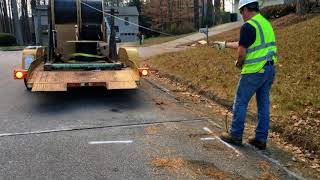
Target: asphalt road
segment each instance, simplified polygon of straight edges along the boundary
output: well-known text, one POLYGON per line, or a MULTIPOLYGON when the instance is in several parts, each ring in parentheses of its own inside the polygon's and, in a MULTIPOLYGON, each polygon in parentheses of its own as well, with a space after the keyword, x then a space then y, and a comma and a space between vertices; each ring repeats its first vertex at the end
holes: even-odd
POLYGON ((232 148, 221 142, 215 136, 220 130, 213 125, 212 120, 206 120, 182 105, 173 97, 156 88, 145 80, 140 89, 132 91, 111 91, 107 92, 103 89, 76 89, 63 93, 31 93, 26 91, 22 81, 13 81, 12 76, 12 69, 20 64, 21 52, 0 52, 0 179, 21 179, 26 180, 57 179, 171 179, 257 179, 263 177, 277 177, 281 179, 295 179, 281 168, 264 158, 255 150, 247 146, 232 148), (207 132, 212 130, 212 134, 207 132))

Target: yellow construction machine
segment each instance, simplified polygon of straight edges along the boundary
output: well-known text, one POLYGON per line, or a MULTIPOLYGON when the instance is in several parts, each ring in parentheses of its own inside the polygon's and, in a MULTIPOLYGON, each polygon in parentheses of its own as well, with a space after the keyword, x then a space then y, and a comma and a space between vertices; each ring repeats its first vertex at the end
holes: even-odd
POLYGON ((107 11, 102 0, 50 0, 48 7, 48 47, 38 46, 28 47, 23 50, 22 63, 21 68, 14 70, 13 74, 15 79, 23 80, 27 89, 35 92, 40 91, 44 92, 53 91, 66 91, 72 87, 83 87, 100 86, 105 87, 109 90, 118 89, 137 89, 143 76, 149 75, 149 68, 139 68, 139 57, 136 48, 121 48, 117 51, 115 39, 114 18, 115 11, 112 9, 107 11), (106 30, 107 23, 111 25, 111 31, 109 35, 106 30), (106 16, 110 16, 110 22, 107 22, 106 16))

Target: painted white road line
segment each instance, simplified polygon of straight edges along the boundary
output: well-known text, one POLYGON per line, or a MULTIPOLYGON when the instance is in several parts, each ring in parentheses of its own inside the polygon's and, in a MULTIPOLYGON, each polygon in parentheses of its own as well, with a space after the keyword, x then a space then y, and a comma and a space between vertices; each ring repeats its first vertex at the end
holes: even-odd
POLYGON ((134 142, 131 140, 127 140, 129 141, 92 141, 88 143, 92 145, 103 144, 129 144, 134 142))
POLYGON ((204 127, 203 130, 209 132, 209 133, 213 133, 208 127, 204 127))
POLYGON ((217 139, 222 143, 228 147, 233 150, 237 153, 237 156, 241 156, 239 155, 243 156, 242 155, 238 150, 228 143, 224 141, 220 138, 217 136, 216 135, 216 139, 217 139))
POLYGON ((215 140, 217 138, 211 137, 207 137, 205 138, 200 138, 200 140, 205 141, 215 140))

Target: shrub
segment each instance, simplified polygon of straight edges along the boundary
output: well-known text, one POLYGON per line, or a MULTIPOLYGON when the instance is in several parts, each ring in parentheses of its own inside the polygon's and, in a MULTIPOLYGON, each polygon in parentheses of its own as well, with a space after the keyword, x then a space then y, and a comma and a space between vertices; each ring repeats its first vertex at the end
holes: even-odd
POLYGON ((295 13, 296 9, 295 5, 293 4, 287 4, 285 5, 275 5, 266 7, 261 9, 261 13, 268 19, 273 19, 285 16, 291 13, 295 13))
POLYGON ((15 36, 12 35, 7 33, 0 33, 0 46, 15 46, 17 44, 15 36))

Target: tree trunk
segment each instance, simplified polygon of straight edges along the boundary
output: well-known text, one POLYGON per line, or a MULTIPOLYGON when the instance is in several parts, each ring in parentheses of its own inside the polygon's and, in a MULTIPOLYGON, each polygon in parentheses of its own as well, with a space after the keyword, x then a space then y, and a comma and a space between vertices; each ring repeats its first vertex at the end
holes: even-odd
POLYGON ((205 1, 203 0, 201 0, 201 28, 205 26, 206 22, 206 18, 205 9, 206 5, 205 7, 205 1))
POLYGON ((300 15, 304 15, 308 13, 309 9, 309 0, 297 0, 296 9, 297 14, 300 15))
POLYGON ((207 18, 208 24, 209 27, 213 26, 213 4, 212 0, 210 0, 208 1, 207 10, 208 14, 207 18))
POLYGON ((32 31, 33 29, 33 32, 31 36, 31 41, 32 39, 33 44, 36 43, 35 34, 36 31, 34 27, 35 22, 34 21, 34 15, 36 12, 36 0, 32 0, 30 1, 31 9, 31 15, 32 13, 31 20, 31 26, 32 26, 30 30, 32 31))
POLYGON ((28 13, 27 4, 27 0, 21 0, 22 7, 21 8, 23 13, 22 20, 24 25, 24 29, 25 35, 24 34, 25 39, 24 42, 29 43, 30 43, 31 39, 31 36, 30 27, 28 13))
POLYGON ((194 6, 194 28, 198 30, 199 28, 199 0, 194 0, 193 4, 194 4, 193 8, 194 6))
POLYGON ((11 1, 9 0, 8 3, 8 14, 9 22, 10 32, 11 34, 15 34, 13 22, 13 18, 12 11, 11 1))
POLYGON ((168 6, 168 12, 169 20, 169 24, 172 24, 173 20, 173 0, 167 0, 168 6))
POLYGON ((4 27, 5 26, 4 23, 4 18, 2 14, 3 14, 3 11, 2 4, 1 0, 0 1, 0 33, 3 32, 5 32, 4 27))
POLYGON ((12 10, 13 17, 14 23, 15 34, 17 41, 18 45, 23 45, 24 43, 23 44, 23 39, 21 29, 22 31, 21 26, 19 18, 17 4, 16 0, 11 0, 12 10))
POLYGON ((4 26, 5 24, 4 30, 6 33, 10 33, 10 27, 9 23, 8 12, 6 0, 3 0, 3 4, 4 8, 3 10, 4 20, 4 26))
POLYGON ((221 4, 220 0, 214 0, 214 24, 216 25, 221 23, 221 19, 220 12, 221 4))

